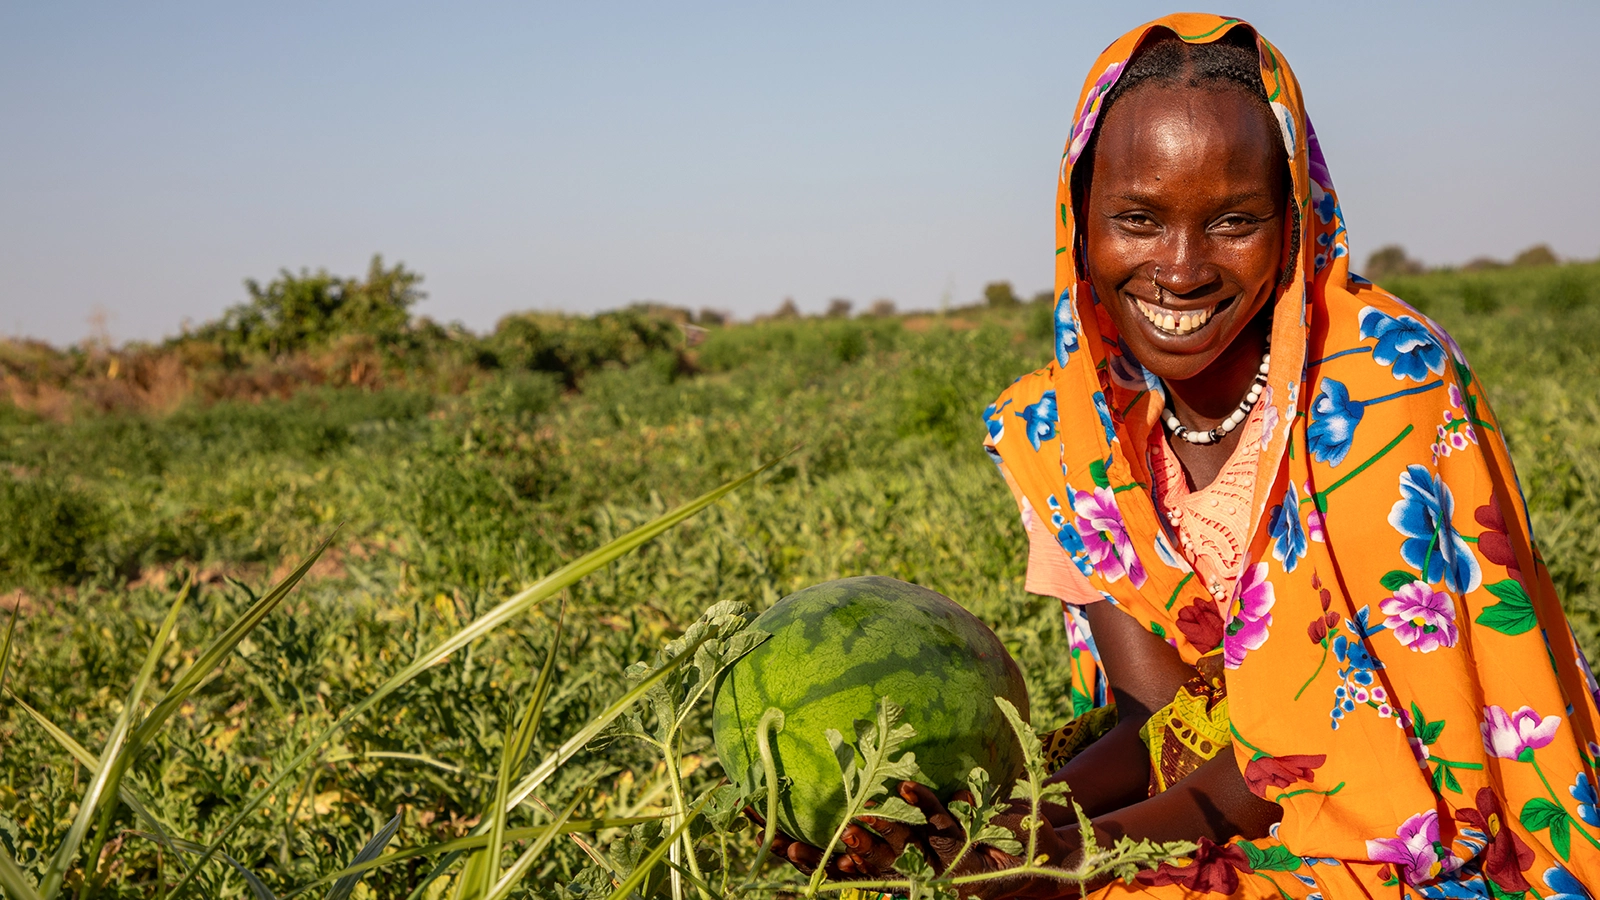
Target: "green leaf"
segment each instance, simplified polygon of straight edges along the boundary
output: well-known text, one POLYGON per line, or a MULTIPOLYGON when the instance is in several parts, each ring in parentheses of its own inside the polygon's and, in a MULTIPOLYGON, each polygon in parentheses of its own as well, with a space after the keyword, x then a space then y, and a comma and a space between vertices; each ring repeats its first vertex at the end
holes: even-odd
POLYGON ((1534 798, 1525 805, 1520 813, 1519 820, 1524 827, 1535 831, 1551 828, 1556 821, 1563 821, 1568 817, 1565 810, 1548 799, 1542 798, 1534 798))
POLYGON ((1238 845, 1245 851, 1251 867, 1257 871, 1295 871, 1303 865, 1303 859, 1281 845, 1275 845, 1264 849, 1247 841, 1238 845))
POLYGON ((1103 460, 1096 459, 1090 463, 1090 471, 1091 477, 1095 485, 1100 488, 1105 488, 1110 486, 1105 464, 1103 460))
MULTIPOLYGON (((662 841, 634 867, 630 874, 609 896, 606 900, 622 900, 632 894, 644 881, 699 813, 706 800, 702 799, 700 803, 684 817, 683 821, 672 834, 662 841)), ((554 834, 555 829, 549 831, 554 834)))
POLYGON ((1478 624, 1507 635, 1520 635, 1538 626, 1538 622, 1532 602, 1520 584, 1513 579, 1508 579, 1486 586, 1490 592, 1502 600, 1498 603, 1487 607, 1473 620, 1478 624))
POLYGON ((1556 850, 1563 860, 1570 860, 1570 818, 1564 815, 1559 819, 1552 821, 1549 828, 1552 846, 1556 850))
POLYGON ((1073 709, 1073 716, 1076 717, 1088 712, 1094 708, 1094 699, 1074 686, 1071 691, 1071 697, 1073 709))
POLYGON ((1425 728, 1419 729, 1418 734, 1418 738, 1424 745, 1432 745, 1438 741, 1446 724, 1444 720, 1438 720, 1427 724, 1425 728))
POLYGON ((1409 572, 1398 570, 1392 570, 1380 577, 1380 582, 1384 588, 1392 592, 1398 590, 1405 585, 1420 580, 1417 576, 1409 572))
POLYGON ((1444 773, 1444 783, 1446 788, 1459 794, 1464 792, 1458 780, 1449 766, 1441 765, 1441 769, 1444 773))

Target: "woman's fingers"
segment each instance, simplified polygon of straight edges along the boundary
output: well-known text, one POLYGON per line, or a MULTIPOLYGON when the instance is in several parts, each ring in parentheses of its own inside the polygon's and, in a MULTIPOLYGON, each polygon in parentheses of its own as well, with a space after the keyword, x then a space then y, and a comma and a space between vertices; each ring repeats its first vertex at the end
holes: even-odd
POLYGON ((822 862, 821 850, 803 842, 790 840, 785 849, 785 855, 787 859, 804 873, 809 874, 815 870, 822 862))
POLYGON ((848 870, 864 875, 877 875, 890 873, 905 843, 904 839, 897 843, 873 833, 866 828, 851 823, 846 829, 842 838, 848 851, 847 856, 839 863, 843 869, 847 860, 851 865, 848 870))
POLYGON ((945 806, 934 794, 929 787, 913 781, 902 781, 899 792, 904 800, 922 811, 927 820, 930 830, 937 835, 949 832, 953 829, 959 837, 962 833, 959 823, 949 812, 945 806))

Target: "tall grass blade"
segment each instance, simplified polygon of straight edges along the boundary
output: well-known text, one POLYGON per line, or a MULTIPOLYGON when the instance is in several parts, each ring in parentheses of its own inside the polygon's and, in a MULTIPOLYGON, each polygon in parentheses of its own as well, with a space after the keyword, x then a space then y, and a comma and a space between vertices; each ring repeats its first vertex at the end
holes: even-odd
POLYGON ((4 687, 6 677, 8 673, 14 632, 20 608, 20 600, 13 607, 3 643, 0 647, 0 688, 4 687))
MULTIPOLYGON (((566 761, 636 702, 644 697, 652 687, 693 657, 703 641, 688 646, 681 655, 661 667, 613 703, 543 760, 517 787, 505 801, 508 809, 519 805, 566 761)), ((416 900, 427 883, 442 874, 462 854, 455 852, 440 862, 407 899, 416 900)), ((487 835, 481 822, 473 831, 478 835, 487 835)), ((709 632, 704 640, 709 640, 712 636, 709 632)))
MULTIPOLYGON (((274 892, 257 876, 230 854, 223 852, 218 854, 234 869, 241 875, 257 900, 280 900, 274 892)), ((174 850, 197 855, 205 851, 204 845, 190 841, 178 839, 167 839, 174 850)), ((155 835, 131 830, 128 834, 153 840, 161 840, 155 835)))
MULTIPOLYGON (((487 845, 487 835, 469 836, 435 844, 408 848, 331 873, 283 895, 282 900, 288 900, 349 875, 366 872, 379 867, 420 857, 443 853, 447 854, 478 849, 487 845)), ((558 829, 558 834, 588 833, 614 828, 625 828, 665 818, 659 815, 616 818, 569 820, 558 829)), ((548 825, 506 829, 505 841, 515 841, 539 838, 548 825)), ((196 845, 197 852, 205 848, 196 845)))
POLYGON ((41 900, 40 896, 10 855, 0 848, 0 887, 4 888, 6 897, 16 900, 41 900))
MULTIPOLYGON (((501 900, 519 883, 533 863, 537 861, 554 838, 561 833, 561 829, 584 799, 586 792, 580 792, 579 796, 550 823, 544 827, 543 832, 492 887, 485 900, 501 900)), ((490 844, 491 852, 498 845, 490 844)))
POLYGON ((640 886, 685 831, 711 798, 708 793, 684 818, 682 823, 644 858, 640 860, 633 870, 609 896, 606 900, 622 900, 640 886))
MULTIPOLYGON (((50 720, 7 688, 4 692, 35 721, 53 739, 89 771, 97 771, 100 766, 100 759, 50 720)), ((119 787, 119 797, 154 834, 141 835, 160 843, 173 853, 187 872, 187 865, 183 863, 178 840, 170 836, 167 829, 149 810, 147 804, 132 787, 124 784, 119 787)))
MULTIPOLYGON (((50 900, 58 894, 66 871, 74 859, 109 787, 111 796, 117 796, 122 774, 128 763, 122 758, 126 739, 146 689, 175 626, 178 614, 190 592, 191 582, 180 593, 170 609, 151 645, 100 757, 100 764, 81 798, 78 812, 65 839, 47 868, 40 892, 44 900, 50 900)), ((109 820, 109 813, 104 817, 85 866, 85 885, 92 885, 109 820)))
POLYGON ((137 747, 143 747, 163 726, 168 718, 176 712, 192 692, 218 667, 243 639, 252 630, 276 607, 299 582, 331 543, 335 535, 330 535, 302 561, 300 565, 268 592, 254 603, 203 651, 139 725, 130 741, 137 747))
MULTIPOLYGON (((386 848, 401 824, 402 815, 397 812, 363 847, 352 861, 352 865, 358 865, 376 859, 386 848)), ((334 883, 324 900, 347 900, 365 873, 357 873, 344 876, 334 883)))
POLYGON ((558 616, 548 652, 527 706, 519 718, 513 736, 505 742, 497 775, 493 804, 487 812, 489 841, 485 849, 480 885, 483 894, 490 895, 500 878, 500 860, 504 833, 509 812, 506 801, 512 776, 524 764, 541 717, 544 705, 551 689, 555 661, 560 649, 566 607, 564 602, 558 616))
MULTIPOLYGON (((197 866, 196 872, 266 798, 278 791, 283 781, 312 758, 319 748, 368 709, 456 651, 555 594, 651 540, 745 484, 782 459, 782 457, 725 484, 563 566, 507 600, 416 659, 366 697, 349 708, 340 718, 316 737, 269 782, 243 805, 224 825, 197 866)), ((176 885, 168 900, 180 900, 194 876, 194 870, 176 885)), ((519 803, 534 789, 530 787, 510 802, 519 803)), ((538 781, 549 776, 548 770, 538 781)))

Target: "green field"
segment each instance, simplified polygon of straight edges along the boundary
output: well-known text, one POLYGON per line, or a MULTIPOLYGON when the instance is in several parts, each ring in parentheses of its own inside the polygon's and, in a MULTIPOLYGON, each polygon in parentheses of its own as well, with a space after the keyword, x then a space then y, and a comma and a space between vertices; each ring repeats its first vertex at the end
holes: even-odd
MULTIPOLYGON (((901 317, 778 320, 710 329, 696 348, 645 312, 625 321, 539 319, 486 336, 392 324, 376 338, 307 345, 298 358, 210 334, 125 356, 153 373, 164 358, 192 372, 185 390, 162 394, 155 376, 121 401, 104 352, 59 353, 11 343, 0 359, 14 402, 0 401, 0 588, 21 611, 6 688, 97 754, 112 732, 153 639, 187 578, 197 582, 156 661, 143 709, 161 699, 210 640, 326 537, 333 543, 307 577, 186 700, 131 764, 124 781, 172 836, 202 843, 338 715, 433 646, 541 576, 677 505, 798 447, 752 484, 436 665, 364 714, 245 818, 224 849, 279 896, 345 866, 380 825, 400 813, 393 850, 465 836, 493 800, 504 747, 545 663, 560 599, 567 601, 550 696, 526 756, 538 762, 629 688, 624 669, 649 658, 718 600, 739 600, 756 609, 816 581, 875 572, 943 591, 992 624, 1024 669, 1037 728, 1058 725, 1070 711, 1059 609, 1022 591, 1025 540, 1012 502, 981 448, 983 406, 1013 379, 1048 360, 1049 309, 1033 303, 901 317)), ((1484 381, 1511 446, 1544 555, 1586 649, 1600 651, 1600 294, 1600 263, 1411 276, 1392 286, 1454 333, 1484 381)), ((90 775, 10 696, 0 700, 0 845, 36 880, 70 831, 90 775)), ((533 796, 560 811, 587 787, 575 819, 648 815, 672 800, 672 778, 646 743, 608 733, 558 770, 533 796)), ((189 863, 131 830, 148 831, 124 805, 110 804, 99 864, 98 897, 162 897, 189 863)), ((614 887, 577 839, 559 837, 544 850, 509 897, 606 896, 614 887)), ((701 704, 681 736, 682 790, 692 797, 718 781, 701 704)), ((621 878, 659 837, 659 823, 581 836, 621 878)), ((351 896, 404 897, 431 870, 437 855, 374 869, 351 896)), ((258 897, 234 867, 214 859, 195 876, 190 897, 258 897)), ((722 841, 742 872, 753 856, 752 836, 706 832, 709 867, 722 841)), ((66 889, 78 891, 87 858, 67 860, 66 889)), ((520 810, 509 827, 539 824, 547 813, 520 810)), ((423 895, 454 897, 447 877, 423 895)), ((657 872, 640 892, 670 890, 657 872)))

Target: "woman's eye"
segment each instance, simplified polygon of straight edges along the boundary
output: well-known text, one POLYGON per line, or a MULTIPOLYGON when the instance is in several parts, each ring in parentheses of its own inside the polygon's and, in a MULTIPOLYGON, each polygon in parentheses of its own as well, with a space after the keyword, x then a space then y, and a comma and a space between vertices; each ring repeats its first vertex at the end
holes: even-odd
POLYGON ((1151 226, 1155 223, 1149 216, 1139 213, 1130 213, 1121 216, 1122 221, 1129 226, 1137 228, 1142 228, 1151 226))
POLYGON ((1248 217, 1240 215, 1231 215, 1223 217, 1217 224, 1220 229, 1227 230, 1240 230, 1254 224, 1254 220, 1248 217))

